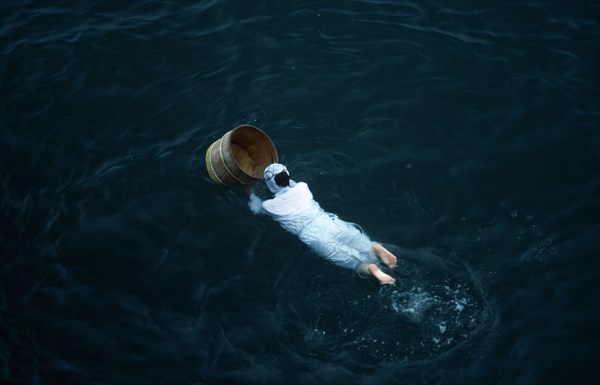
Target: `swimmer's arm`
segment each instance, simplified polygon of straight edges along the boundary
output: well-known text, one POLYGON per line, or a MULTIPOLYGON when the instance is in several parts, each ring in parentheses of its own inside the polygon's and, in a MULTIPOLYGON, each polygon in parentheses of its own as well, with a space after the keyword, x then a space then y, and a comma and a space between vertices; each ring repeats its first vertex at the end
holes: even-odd
POLYGON ((255 214, 266 214, 266 212, 263 208, 261 199, 252 191, 253 192, 250 192, 249 198, 248 205, 251 211, 255 214))

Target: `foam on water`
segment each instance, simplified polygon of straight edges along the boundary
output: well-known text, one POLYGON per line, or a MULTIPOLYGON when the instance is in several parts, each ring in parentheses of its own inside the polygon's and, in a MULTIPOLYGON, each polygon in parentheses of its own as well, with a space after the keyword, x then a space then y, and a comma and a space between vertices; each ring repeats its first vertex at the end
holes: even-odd
POLYGON ((424 341, 432 342, 431 349, 437 351, 467 338, 477 326, 481 316, 482 306, 472 297, 467 288, 459 283, 455 288, 445 285, 434 285, 427 291, 420 287, 413 287, 408 291, 404 292, 394 291, 391 296, 391 306, 394 311, 405 317, 408 321, 421 324, 425 331, 424 341))
MULTIPOLYGON (((393 286, 380 286, 373 280, 352 277, 352 272, 329 265, 325 260, 317 260, 314 267, 328 272, 310 283, 311 292, 308 296, 292 299, 289 306, 295 311, 279 315, 285 320, 284 324, 295 325, 302 338, 286 347, 295 351, 309 352, 326 361, 340 355, 372 368, 385 363, 425 363, 436 359, 478 336, 482 336, 494 320, 493 312, 485 300, 484 291, 467 266, 457 265, 450 259, 446 262, 430 250, 411 250, 412 255, 429 256, 421 260, 399 258, 399 267, 388 272, 396 277, 397 283, 393 286), (441 274, 443 270, 450 274, 441 274)), ((311 257, 308 253, 300 259, 311 257)))

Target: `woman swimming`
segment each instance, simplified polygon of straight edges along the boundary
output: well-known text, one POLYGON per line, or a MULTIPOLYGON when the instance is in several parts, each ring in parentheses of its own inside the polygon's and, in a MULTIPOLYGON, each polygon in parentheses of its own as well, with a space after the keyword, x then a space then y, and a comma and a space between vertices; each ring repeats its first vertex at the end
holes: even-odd
POLYGON ((250 194, 249 207, 255 214, 262 213, 267 214, 277 221, 286 230, 296 235, 316 253, 339 266, 355 270, 361 275, 373 276, 382 284, 395 284, 395 279, 381 270, 377 264, 380 262, 391 268, 395 267, 397 258, 380 244, 372 241, 357 226, 339 219, 335 214, 325 212, 314 199, 306 183, 291 180, 287 169, 283 164, 273 163, 264 170, 263 178, 269 189, 275 196, 271 199, 263 201, 253 193, 250 194))

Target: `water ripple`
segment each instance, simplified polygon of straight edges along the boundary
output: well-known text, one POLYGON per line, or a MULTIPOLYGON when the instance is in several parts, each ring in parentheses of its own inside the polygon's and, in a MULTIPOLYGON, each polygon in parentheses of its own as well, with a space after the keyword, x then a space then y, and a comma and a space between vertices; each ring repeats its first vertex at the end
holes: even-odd
POLYGON ((575 378, 563 361, 566 354, 584 369, 594 356, 574 330, 598 323, 579 309, 592 309, 597 272, 589 268, 597 230, 599 133, 598 6, 593 2, 540 2, 489 4, 469 2, 363 0, 350 2, 238 2, 216 1, 184 2, 161 1, 72 3, 3 2, 0 8, 2 102, 0 106, 0 262, 0 380, 9 383, 190 383, 358 382, 362 383, 425 382, 545 382, 550 367, 558 380, 575 378), (321 206, 361 225, 373 237, 389 244, 400 257, 396 288, 382 287, 325 263, 267 218, 250 215, 243 190, 221 188, 209 182, 204 166, 204 150, 228 130, 245 122, 267 130, 296 179, 307 181, 321 206))

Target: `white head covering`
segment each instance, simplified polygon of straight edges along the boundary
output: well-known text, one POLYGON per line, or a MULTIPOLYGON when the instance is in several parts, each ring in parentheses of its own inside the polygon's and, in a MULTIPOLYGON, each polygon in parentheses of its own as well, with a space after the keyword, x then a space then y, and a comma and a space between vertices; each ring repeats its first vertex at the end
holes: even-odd
MULTIPOLYGON (((265 169, 263 174, 263 178, 269 189, 272 193, 276 195, 286 191, 289 187, 283 187, 276 184, 275 177, 276 175, 282 172, 286 172, 289 177, 289 172, 285 166, 281 164, 277 163, 273 163, 265 169)), ((293 181, 290 181, 290 188, 292 185, 293 181)))

